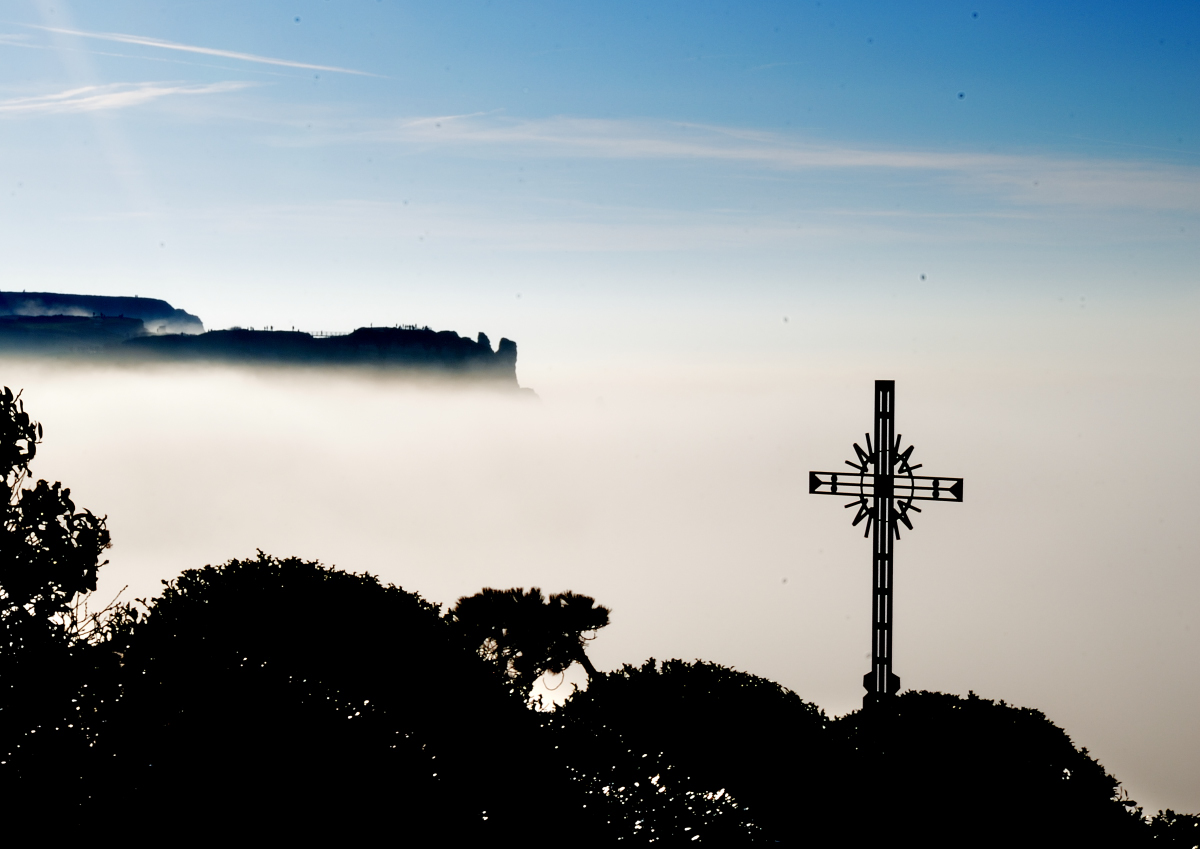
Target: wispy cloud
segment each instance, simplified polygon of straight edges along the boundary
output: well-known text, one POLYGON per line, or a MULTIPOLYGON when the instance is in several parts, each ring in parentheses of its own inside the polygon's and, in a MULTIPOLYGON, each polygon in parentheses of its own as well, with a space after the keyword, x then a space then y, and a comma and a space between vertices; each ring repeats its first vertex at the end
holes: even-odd
MULTIPOLYGON (((228 71, 285 77, 295 76, 284 71, 274 71, 259 69, 248 69, 243 66, 239 69, 229 64, 216 64, 209 62, 192 61, 171 56, 152 56, 97 50, 85 50, 81 48, 62 48, 60 45, 58 49, 66 49, 92 55, 176 64, 197 67, 211 68, 228 71)), ((0 46, 9 46, 41 50, 52 49, 46 44, 33 42, 29 34, 12 34, 0 33, 0 46)))
POLYGON ((8 33, 0 33, 0 45, 34 48, 39 48, 43 46, 30 43, 30 36, 26 34, 8 33))
POLYGON ((1041 154, 999 154, 861 146, 811 142, 790 134, 697 124, 569 118, 515 120, 492 114, 479 113, 403 119, 339 134, 336 130, 323 136, 325 140, 395 142, 483 153, 606 159, 708 161, 793 172, 814 171, 907 172, 972 191, 1001 192, 1015 201, 1037 205, 1063 204, 1200 211, 1200 168, 1141 159, 1072 158, 1041 154))
POLYGON ((44 113, 69 113, 88 112, 126 108, 140 105, 169 96, 212 94, 234 91, 254 85, 246 82, 230 81, 211 84, 192 85, 146 82, 136 83, 120 83, 104 85, 79 87, 52 94, 10 99, 0 101, 0 115, 44 113))
POLYGON ((512 120, 477 113, 400 120, 378 132, 381 137, 392 137, 398 140, 497 146, 536 146, 548 152, 597 158, 638 159, 722 159, 794 169, 823 168, 889 168, 955 170, 997 160, 1001 157, 951 153, 933 153, 892 149, 873 149, 805 143, 774 133, 716 126, 670 122, 639 122, 598 119, 558 118, 535 120, 512 120))
POLYGON ((310 70, 314 70, 363 76, 379 76, 363 71, 333 66, 315 64, 181 43, 130 34, 93 32, 35 25, 26 25, 32 28, 48 32, 120 43, 193 53, 262 64, 310 70))

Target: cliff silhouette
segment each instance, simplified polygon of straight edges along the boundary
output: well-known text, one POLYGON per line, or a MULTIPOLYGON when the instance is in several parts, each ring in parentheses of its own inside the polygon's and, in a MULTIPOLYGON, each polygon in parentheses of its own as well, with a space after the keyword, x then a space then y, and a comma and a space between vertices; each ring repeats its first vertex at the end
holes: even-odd
POLYGON ((152 298, 64 294, 59 293, 0 291, 0 317, 56 317, 140 319, 147 333, 202 333, 205 327, 197 316, 175 308, 165 301, 152 298))
POLYGON ((495 350, 484 332, 472 339, 450 331, 436 331, 428 327, 407 326, 359 328, 345 335, 314 335, 306 332, 240 328, 206 331, 200 318, 159 299, 24 292, 0 292, 0 354, 18 354, 42 357, 103 358, 132 362, 214 362, 255 365, 368 368, 417 372, 473 379, 516 388, 517 343, 503 337, 495 350))
POLYGON ((510 340, 502 338, 494 352, 486 334, 480 333, 475 341, 451 331, 435 331, 429 328, 371 327, 357 329, 346 335, 318 337, 299 331, 253 330, 237 328, 197 334, 142 335, 129 338, 120 344, 121 354, 158 360, 210 361, 321 366, 362 366, 416 368, 479 377, 516 381, 515 368, 518 347, 510 340))
POLYGON ((36 356, 63 356, 98 355, 117 351, 123 342, 147 333, 144 322, 141 318, 119 316, 39 315, 9 315, 0 315, 0 352, 32 354, 36 356))

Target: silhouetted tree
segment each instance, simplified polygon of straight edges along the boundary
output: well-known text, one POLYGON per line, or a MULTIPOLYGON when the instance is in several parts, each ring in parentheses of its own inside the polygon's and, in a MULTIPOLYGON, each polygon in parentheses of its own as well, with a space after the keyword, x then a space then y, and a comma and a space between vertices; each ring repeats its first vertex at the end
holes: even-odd
POLYGON ((859 845, 871 845, 903 835, 919 836, 925 846, 1138 846, 1145 838, 1147 828, 1134 804, 1122 795, 1116 779, 1040 712, 976 697, 909 691, 885 702, 844 716, 830 724, 836 754, 828 786, 833 791, 825 806, 835 817, 852 826, 859 845))
POLYGON ((545 599, 538 587, 525 592, 522 588, 503 590, 486 588, 476 595, 461 598, 447 616, 471 648, 494 665, 524 699, 528 699, 533 684, 545 673, 558 674, 575 662, 579 662, 592 679, 598 674, 584 650, 589 633, 606 626, 609 620, 610 609, 596 604, 593 598, 569 592, 555 594, 545 599))
POLYGON ((1182 847, 1182 849, 1196 849, 1200 844, 1200 816, 1176 813, 1168 808, 1154 816, 1148 824, 1153 847, 1182 847))
POLYGON ((105 722, 104 743, 123 798, 130 796, 165 818, 204 823, 205 829, 248 828, 254 833, 297 838, 365 836, 390 828, 401 839, 469 844, 539 820, 555 828, 560 816, 585 814, 539 733, 536 717, 507 696, 487 664, 461 646, 436 606, 393 585, 293 558, 277 559, 261 553, 258 557, 187 571, 169 583, 140 619, 126 622, 113 641, 123 646, 122 697, 105 722))
POLYGON ((6 498, 0 508, 0 628, 4 629, 0 654, 11 656, 43 647, 47 641, 58 643, 69 642, 76 624, 71 603, 78 594, 94 590, 102 552, 111 545, 104 518, 98 518, 89 511, 76 512, 67 487, 40 479, 31 489, 23 486, 42 435, 42 425, 32 421, 23 408, 23 402, 6 387, 0 393, 0 472, 3 476, 6 498))
POLYGON ((101 554, 111 544, 104 520, 85 510, 77 513, 68 488, 39 479, 31 488, 25 485, 43 430, 24 410, 21 398, 6 387, 0 394, 0 472, 4 486, 0 515, 0 785, 7 804, 33 817, 40 800, 50 799, 61 816, 60 796, 73 797, 82 778, 80 761, 87 752, 82 716, 89 702, 88 681, 92 671, 79 597, 95 589, 101 554))
POLYGON ((629 666, 594 678, 585 692, 575 692, 563 706, 546 716, 546 725, 567 755, 575 773, 624 839, 649 842, 683 842, 693 838, 722 844, 787 840, 803 832, 807 837, 821 814, 812 801, 813 789, 825 781, 824 715, 813 705, 767 679, 711 663, 671 660, 658 665, 652 658, 640 667, 629 666))

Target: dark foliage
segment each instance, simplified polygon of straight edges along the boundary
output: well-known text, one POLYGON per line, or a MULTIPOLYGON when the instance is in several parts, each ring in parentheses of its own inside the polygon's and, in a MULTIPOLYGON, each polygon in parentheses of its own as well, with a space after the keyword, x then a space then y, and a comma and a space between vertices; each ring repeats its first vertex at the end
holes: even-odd
POLYGON ((640 667, 625 665, 621 670, 596 676, 586 692, 577 692, 545 722, 569 758, 572 768, 622 837, 640 842, 700 840, 727 844, 785 839, 808 827, 816 814, 810 803, 815 788, 823 784, 827 754, 824 736, 825 717, 816 707, 769 680, 711 663, 649 660, 640 667))
POLYGON ((1133 803, 1122 798, 1117 781, 1083 750, 1077 750, 1066 733, 1038 711, 983 699, 928 692, 909 692, 831 723, 832 742, 837 754, 829 785, 834 791, 828 808, 840 822, 852 823, 857 845, 873 845, 897 834, 920 835, 925 846, 1136 846, 1145 836, 1145 825, 1133 803))
POLYGON ((167 820, 197 823, 214 834, 236 825, 264 835, 310 839, 317 834, 348 836, 393 832, 413 840, 455 834, 454 842, 492 836, 536 816, 552 823, 571 808, 568 782, 554 779, 553 752, 539 742, 535 717, 506 696, 485 664, 457 644, 437 607, 395 586, 295 559, 277 559, 260 553, 258 558, 188 571, 168 585, 143 618, 130 618, 114 632, 112 646, 122 646, 121 698, 101 733, 122 798, 132 797, 167 820))
POLYGON ((1181 847, 1181 849, 1196 849, 1200 844, 1200 815, 1176 814, 1173 810, 1168 809, 1160 812, 1149 821, 1149 829, 1153 847, 1181 847))
POLYGON ((467 647, 492 664, 503 677, 511 682, 515 691, 524 700, 528 699, 533 685, 544 673, 557 674, 578 661, 592 679, 597 674, 584 649, 590 633, 608 625, 610 610, 596 604, 593 598, 569 592, 551 595, 547 601, 537 587, 526 592, 521 588, 498 590, 486 588, 474 596, 461 598, 448 615, 467 647))
POLYGON ((699 840, 723 844, 765 842, 798 845, 876 846, 904 839, 928 847, 1101 846, 1195 845, 1200 819, 1162 812, 1149 825, 1110 774, 1040 712, 968 696, 913 691, 831 722, 813 706, 770 681, 713 664, 675 660, 602 674, 544 722, 616 832, 636 842, 699 840))
POLYGON ((0 653, 14 655, 48 641, 62 643, 68 638, 71 603, 77 594, 95 589, 100 555, 111 544, 104 518, 97 518, 89 511, 76 512, 68 488, 40 480, 30 489, 24 486, 42 431, 41 425, 33 422, 23 408, 22 400, 6 387, 0 393, 0 470, 4 483, 4 503, 0 508, 0 622, 5 638, 0 653))
POLYGON ((4 502, 0 509, 0 791, 8 804, 28 809, 42 799, 71 798, 80 785, 88 747, 81 717, 94 689, 94 664, 85 638, 88 624, 79 603, 80 596, 94 590, 102 552, 110 545, 105 520, 85 510, 77 513, 68 488, 41 480, 31 487, 24 486, 42 434, 41 426, 29 418, 18 395, 5 387, 0 394, 0 474, 4 482, 4 502))

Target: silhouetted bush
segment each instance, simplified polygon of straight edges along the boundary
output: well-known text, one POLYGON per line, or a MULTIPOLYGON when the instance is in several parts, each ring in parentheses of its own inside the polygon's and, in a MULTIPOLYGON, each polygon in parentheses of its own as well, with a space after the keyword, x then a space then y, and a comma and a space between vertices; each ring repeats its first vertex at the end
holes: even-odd
POLYGON ((831 722, 832 743, 836 752, 829 786, 834 790, 828 809, 841 821, 853 824, 853 832, 863 846, 900 835, 919 836, 925 846, 1134 846, 1145 837, 1145 825, 1133 803, 1121 797, 1117 781, 1040 712, 975 697, 912 691, 831 722))
POLYGON ((1200 844, 1200 816, 1183 814, 1178 814, 1168 809, 1158 813, 1149 821, 1149 829, 1154 847, 1184 847, 1184 849, 1196 849, 1200 844))
POLYGON ((274 837, 311 838, 315 833, 348 837, 391 832, 406 839, 471 841, 540 819, 553 823, 569 805, 567 781, 553 781, 552 757, 539 743, 535 716, 507 696, 484 661, 461 648, 435 606, 393 585, 293 558, 281 560, 260 553, 258 558, 187 571, 168 585, 143 618, 127 620, 113 636, 113 646, 123 645, 122 694, 102 733, 123 798, 133 798, 165 822, 192 822, 215 834, 234 826, 274 837))
POLYGON ((598 675, 585 692, 577 692, 545 721, 578 778, 617 831, 627 840, 677 842, 694 838, 718 843, 768 841, 790 838, 817 814, 811 807, 811 794, 824 780, 826 754, 821 711, 772 681, 711 663, 649 662, 598 675))

